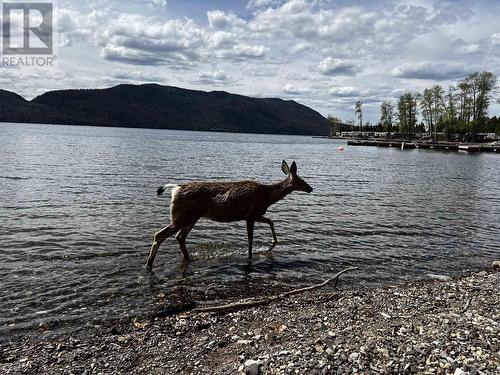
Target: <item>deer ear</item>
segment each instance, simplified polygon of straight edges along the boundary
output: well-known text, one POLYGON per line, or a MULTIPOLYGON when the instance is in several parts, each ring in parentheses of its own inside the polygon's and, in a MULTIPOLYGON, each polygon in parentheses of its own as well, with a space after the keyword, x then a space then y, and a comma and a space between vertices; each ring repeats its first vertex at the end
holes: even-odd
POLYGON ((290 172, 289 167, 285 160, 282 161, 282 165, 281 167, 284 174, 288 175, 290 172))
POLYGON ((297 166, 295 162, 296 161, 293 161, 289 169, 291 174, 294 175, 298 174, 297 173, 297 166))

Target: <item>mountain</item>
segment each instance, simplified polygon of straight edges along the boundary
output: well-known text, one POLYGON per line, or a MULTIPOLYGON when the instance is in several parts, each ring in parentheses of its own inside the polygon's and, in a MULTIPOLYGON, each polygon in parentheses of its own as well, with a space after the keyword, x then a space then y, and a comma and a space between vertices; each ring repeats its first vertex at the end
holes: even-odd
POLYGON ((328 131, 328 121, 317 112, 292 100, 285 100, 274 98, 255 98, 218 91, 207 92, 154 84, 134 85, 125 84, 105 89, 65 90, 47 92, 29 101, 16 94, 0 89, 0 122, 27 122, 84 125, 93 125, 192 130, 202 130, 262 133, 318 135, 326 135, 328 131))

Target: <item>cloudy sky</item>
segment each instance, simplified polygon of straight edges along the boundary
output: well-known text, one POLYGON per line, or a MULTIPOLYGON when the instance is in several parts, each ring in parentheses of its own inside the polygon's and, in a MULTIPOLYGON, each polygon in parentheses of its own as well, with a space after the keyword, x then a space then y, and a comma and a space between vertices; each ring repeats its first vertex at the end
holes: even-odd
MULTIPOLYGON (((15 91, 28 99, 52 89, 106 87, 121 83, 144 83, 149 82, 210 91, 219 90, 260 97, 277 97, 296 100, 315 109, 324 115, 333 114, 347 120, 354 118, 353 105, 358 98, 364 102, 367 120, 378 121, 380 101, 395 100, 404 90, 420 90, 435 83, 446 86, 472 71, 489 70, 500 76, 500 0, 401 1, 295 0, 205 1, 175 0, 67 1, 59 0, 56 20, 58 29, 58 66, 51 69, 21 68, 0 68, 0 88, 15 91)), ((500 106, 495 105, 489 113, 500 114, 500 106)))

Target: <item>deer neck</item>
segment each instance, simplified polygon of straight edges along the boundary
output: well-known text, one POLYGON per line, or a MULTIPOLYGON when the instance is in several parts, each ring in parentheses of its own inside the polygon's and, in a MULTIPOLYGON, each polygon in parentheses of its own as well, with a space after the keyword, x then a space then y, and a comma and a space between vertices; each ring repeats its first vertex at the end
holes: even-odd
POLYGON ((287 178, 282 181, 271 185, 269 185, 269 206, 279 201, 292 192, 292 187, 288 178, 287 178))

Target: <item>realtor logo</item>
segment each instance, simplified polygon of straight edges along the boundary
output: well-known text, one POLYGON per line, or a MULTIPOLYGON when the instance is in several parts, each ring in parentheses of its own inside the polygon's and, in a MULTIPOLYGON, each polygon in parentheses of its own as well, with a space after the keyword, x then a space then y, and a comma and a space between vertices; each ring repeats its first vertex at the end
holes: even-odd
POLYGON ((3 23, 2 30, 3 28, 3 55, 22 54, 53 54, 53 3, 3 3, 2 5, 3 23))
POLYGON ((53 17, 54 6, 52 2, 19 2, 15 1, 5 2, 2 2, 2 66, 14 66, 18 67, 25 66, 52 66, 56 58, 53 54, 54 50, 54 32, 53 17))

